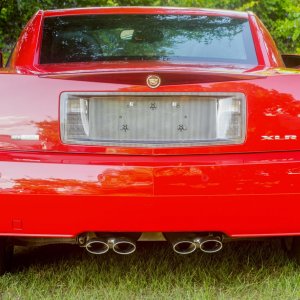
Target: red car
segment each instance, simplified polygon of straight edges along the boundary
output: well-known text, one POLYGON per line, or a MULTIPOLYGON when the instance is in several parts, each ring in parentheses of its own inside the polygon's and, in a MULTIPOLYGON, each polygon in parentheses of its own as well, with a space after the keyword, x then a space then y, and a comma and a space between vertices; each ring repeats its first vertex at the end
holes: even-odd
POLYGON ((300 71, 291 67, 299 65, 300 57, 294 56, 287 69, 270 35, 258 18, 253 13, 213 10, 164 8, 119 7, 39 11, 26 26, 0 75, 1 102, 0 121, 0 273, 4 272, 8 266, 14 245, 65 243, 77 244, 93 254, 102 254, 111 250, 123 255, 136 251, 136 241, 168 240, 176 253, 187 254, 199 250, 209 253, 220 251, 224 242, 242 238, 281 237, 290 252, 300 255, 300 169, 300 71))

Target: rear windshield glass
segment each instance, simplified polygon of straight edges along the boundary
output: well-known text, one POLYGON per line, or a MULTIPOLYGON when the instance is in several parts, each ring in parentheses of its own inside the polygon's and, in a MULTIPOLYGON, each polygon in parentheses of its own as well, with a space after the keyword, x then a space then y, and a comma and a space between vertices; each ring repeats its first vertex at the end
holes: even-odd
POLYGON ((151 60, 194 62, 235 63, 256 65, 257 61, 251 33, 247 19, 213 16, 177 15, 82 15, 80 16, 47 17, 44 21, 42 44, 40 59, 40 64, 83 62, 108 61, 151 60))

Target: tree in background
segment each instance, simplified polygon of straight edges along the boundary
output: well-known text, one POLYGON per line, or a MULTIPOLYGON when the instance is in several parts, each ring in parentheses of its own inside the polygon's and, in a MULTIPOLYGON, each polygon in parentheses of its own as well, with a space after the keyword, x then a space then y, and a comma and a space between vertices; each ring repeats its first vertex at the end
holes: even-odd
POLYGON ((229 9, 235 9, 245 11, 252 11, 256 13, 268 29, 275 40, 280 50, 284 53, 293 53, 297 52, 300 53, 300 5, 299 0, 259 0, 255 1, 243 0, 220 0, 212 2, 216 2, 214 6, 220 8, 225 7, 229 9))
POLYGON ((300 9, 299 0, 203 0, 62 0, 0 0, 0 47, 6 55, 13 46, 19 35, 21 30, 35 12, 39 9, 49 9, 94 6, 142 6, 175 6, 192 7, 215 8, 249 11, 250 10, 257 14, 269 30, 274 38, 280 50, 284 53, 300 53, 300 9))

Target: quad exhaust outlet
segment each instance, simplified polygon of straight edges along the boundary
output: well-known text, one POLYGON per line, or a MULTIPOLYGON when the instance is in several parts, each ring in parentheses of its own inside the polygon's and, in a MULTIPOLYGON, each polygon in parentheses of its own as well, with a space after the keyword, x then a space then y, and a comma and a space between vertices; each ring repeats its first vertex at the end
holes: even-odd
MULTIPOLYGON (((172 245, 173 250, 178 254, 185 255, 190 254, 194 252, 199 248, 202 252, 209 253, 215 253, 220 251, 223 247, 222 237, 219 235, 214 235, 210 234, 205 236, 199 236, 194 233, 188 233, 184 235, 180 233, 166 233, 165 236, 172 245)), ((91 233, 79 237, 78 240, 79 245, 83 247, 90 253, 96 255, 106 254, 109 250, 113 250, 116 253, 122 255, 128 255, 134 253, 136 250, 136 239, 125 237, 100 237, 95 233, 91 233)))

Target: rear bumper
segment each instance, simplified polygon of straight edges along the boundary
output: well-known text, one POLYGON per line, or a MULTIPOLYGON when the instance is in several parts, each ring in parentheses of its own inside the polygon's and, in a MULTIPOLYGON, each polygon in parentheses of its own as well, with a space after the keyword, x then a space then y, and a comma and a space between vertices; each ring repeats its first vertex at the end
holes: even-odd
POLYGON ((164 232, 205 231, 222 232, 231 237, 249 237, 291 235, 300 235, 300 152, 279 152, 264 154, 241 154, 182 156, 144 156, 84 155, 72 154, 66 155, 50 154, 0 153, 0 235, 21 236, 72 237, 86 231, 111 232, 164 232))

